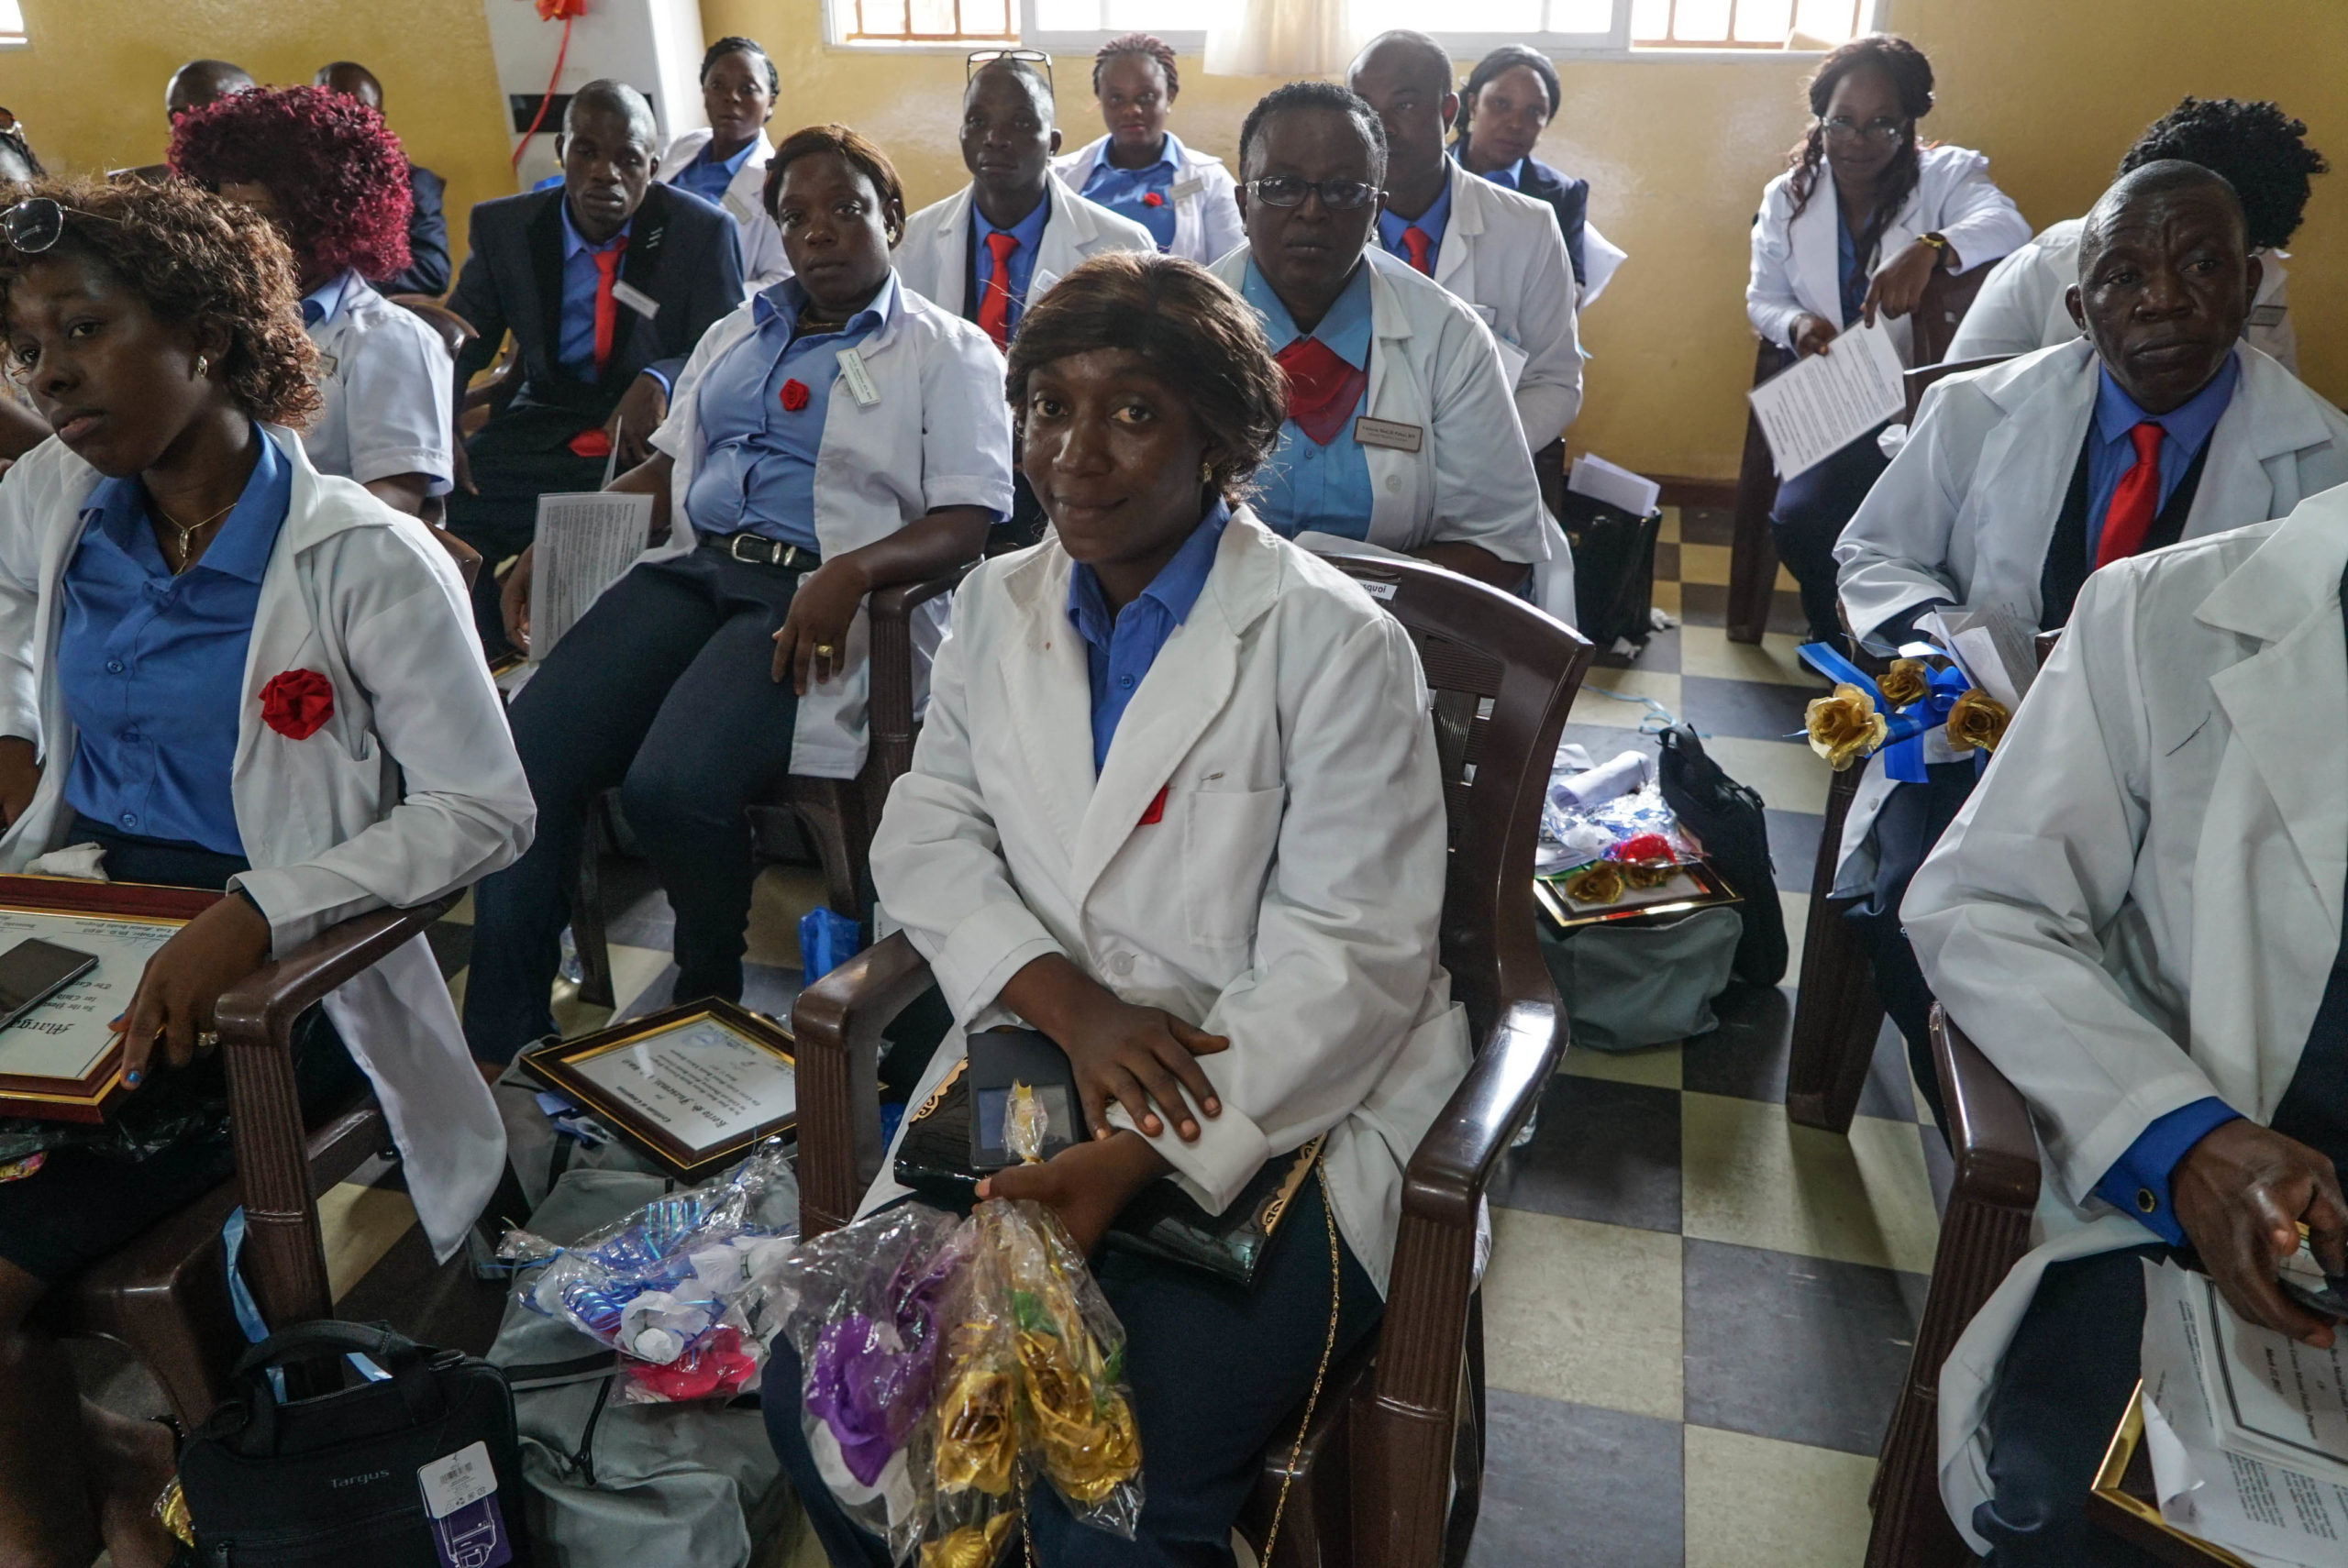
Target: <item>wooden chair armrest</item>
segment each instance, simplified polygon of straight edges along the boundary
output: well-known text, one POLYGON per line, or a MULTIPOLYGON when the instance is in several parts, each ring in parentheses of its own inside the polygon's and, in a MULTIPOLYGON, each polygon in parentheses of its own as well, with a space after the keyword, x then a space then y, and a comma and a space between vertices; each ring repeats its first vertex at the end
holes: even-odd
POLYGON ((914 662, 909 617, 916 607, 953 590, 979 563, 962 563, 929 578, 876 590, 869 597, 871 676, 868 712, 869 737, 880 778, 874 790, 874 811, 885 794, 886 785, 909 771, 914 738, 914 662))
POLYGON ((216 1007, 216 1025, 224 1042, 267 1042, 283 1047, 299 1015, 345 982, 362 973, 437 921, 458 900, 455 894, 413 908, 378 910, 346 920, 252 974, 222 994, 216 1007))
POLYGON ((1407 1168, 1401 1203, 1404 1216, 1473 1234, 1479 1203, 1494 1165, 1534 1109, 1563 1053, 1565 1037, 1554 1002, 1520 1000, 1509 1006, 1490 1033, 1466 1077, 1415 1151, 1407 1168))
POLYGON ((810 1238, 847 1224, 881 1163, 877 1073, 883 1030, 932 984, 929 967, 907 937, 899 932, 857 955, 800 992, 792 1015, 795 1038, 802 1234, 810 1238))
POLYGON ((1931 1016, 1935 1066, 1951 1124, 1948 1130, 1955 1169, 1954 1193, 1961 1193, 1967 1200, 2028 1214, 2035 1208, 2041 1179, 2038 1148, 2027 1105, 2022 1097, 1936 1004, 1931 1016))

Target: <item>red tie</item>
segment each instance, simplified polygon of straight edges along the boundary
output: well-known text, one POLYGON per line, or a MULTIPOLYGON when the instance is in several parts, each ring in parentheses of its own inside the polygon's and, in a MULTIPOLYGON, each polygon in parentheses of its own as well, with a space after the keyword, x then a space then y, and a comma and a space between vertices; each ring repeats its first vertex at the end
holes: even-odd
POLYGON ((614 293, 616 272, 627 245, 627 235, 616 237, 607 248, 591 253, 597 268, 598 276, 593 315, 593 352, 597 377, 602 377, 612 352, 616 334, 616 316, 614 293))
POLYGON ((1401 237, 1408 253, 1408 262, 1415 270, 1424 275, 1432 276, 1431 255, 1431 241, 1429 236, 1414 225, 1404 228, 1401 237))
POLYGON ((1368 381, 1368 370, 1355 368, 1318 338, 1299 337, 1275 355, 1287 378, 1289 392, 1288 417, 1316 445, 1326 446, 1338 435, 1359 403, 1368 381))
POLYGON ((1007 348, 1012 298, 1008 282, 1008 264, 1019 243, 1013 234, 999 231, 988 234, 985 238, 992 259, 992 269, 986 282, 980 305, 977 324, 987 332, 999 349, 1007 348))
POLYGON ((2129 433, 2135 453, 2135 462, 2122 476, 2113 492, 2103 520, 2096 561, 2098 569, 2139 552, 2156 518, 2160 483, 2158 455, 2164 431, 2158 423, 2147 421, 2135 425, 2129 433))

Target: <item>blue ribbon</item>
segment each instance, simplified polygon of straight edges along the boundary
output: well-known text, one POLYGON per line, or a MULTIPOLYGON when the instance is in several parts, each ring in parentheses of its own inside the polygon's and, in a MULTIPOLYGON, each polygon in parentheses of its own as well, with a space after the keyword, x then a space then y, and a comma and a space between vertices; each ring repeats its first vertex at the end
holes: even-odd
POLYGON ((1811 643, 1798 649, 1802 659, 1830 679, 1859 689, 1888 722, 1887 738, 1881 748, 1887 778, 1899 782, 1922 783, 1928 777, 1922 756, 1922 737, 1932 730, 1944 724, 1949 709, 1970 684, 1956 668, 1936 670, 1928 668, 1927 690, 1923 698, 1903 708, 1893 708, 1872 679, 1827 643, 1811 643))

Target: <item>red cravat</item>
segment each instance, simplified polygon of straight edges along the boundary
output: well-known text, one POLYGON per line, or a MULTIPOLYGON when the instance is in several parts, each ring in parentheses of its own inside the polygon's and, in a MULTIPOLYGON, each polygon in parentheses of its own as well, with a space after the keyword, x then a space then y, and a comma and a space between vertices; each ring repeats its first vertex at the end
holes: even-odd
POLYGON ((1424 231, 1414 225, 1404 228, 1401 237, 1408 253, 1407 261, 1415 270, 1424 275, 1432 276, 1431 254, 1431 239, 1424 231))
POLYGON ((997 230, 985 236, 993 263, 980 299, 977 322, 1000 349, 1007 348, 1012 298, 1009 287, 1009 263, 1019 244, 1015 235, 997 230))
POLYGON ((2152 527, 2157 514, 2160 485, 2158 455, 2164 431, 2158 423, 2148 421, 2135 425, 2129 433, 2135 453, 2135 463, 2123 474, 2114 491, 2104 516, 2096 561, 2098 569, 2138 553, 2152 527))
POLYGON ((627 236, 620 235, 604 249, 592 253, 598 273, 593 312, 593 351, 596 374, 601 377, 612 353, 616 334, 616 318, 614 291, 617 271, 627 246, 627 236))
POLYGON ((1339 434, 1359 403, 1368 381, 1368 370, 1356 368, 1317 338, 1300 337, 1275 355, 1288 382, 1288 417, 1316 445, 1326 446, 1339 434))

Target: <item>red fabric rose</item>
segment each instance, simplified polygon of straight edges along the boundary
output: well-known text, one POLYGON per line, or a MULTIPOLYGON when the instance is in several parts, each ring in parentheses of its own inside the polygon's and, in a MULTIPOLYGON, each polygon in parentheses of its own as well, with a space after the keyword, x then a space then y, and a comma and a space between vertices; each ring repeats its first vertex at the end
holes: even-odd
POLYGON ((334 712, 332 686, 327 677, 314 670, 293 669, 272 678, 260 691, 264 723, 276 732, 296 741, 307 738, 324 726, 334 712))
POLYGON ((1144 205, 1155 208, 1165 204, 1165 199, 1161 193, 1155 191, 1151 191, 1145 193, 1142 199, 1144 205))
POLYGON ((795 378, 785 381, 780 391, 780 401, 786 411, 795 413, 804 409, 808 405, 811 394, 809 389, 795 378))

